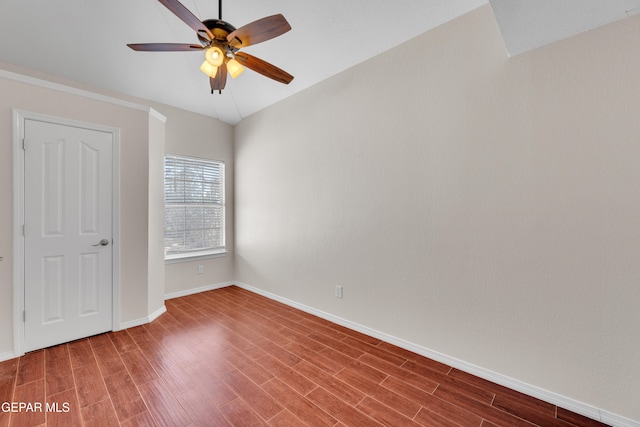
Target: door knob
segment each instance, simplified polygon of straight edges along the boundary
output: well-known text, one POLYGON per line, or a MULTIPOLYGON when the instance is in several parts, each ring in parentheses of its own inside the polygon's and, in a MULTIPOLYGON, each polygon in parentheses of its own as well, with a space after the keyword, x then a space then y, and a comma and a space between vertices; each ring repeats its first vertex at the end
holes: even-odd
POLYGON ((95 247, 100 246, 105 246, 109 244, 109 240, 107 239, 103 239, 97 244, 93 245, 91 245, 95 247))

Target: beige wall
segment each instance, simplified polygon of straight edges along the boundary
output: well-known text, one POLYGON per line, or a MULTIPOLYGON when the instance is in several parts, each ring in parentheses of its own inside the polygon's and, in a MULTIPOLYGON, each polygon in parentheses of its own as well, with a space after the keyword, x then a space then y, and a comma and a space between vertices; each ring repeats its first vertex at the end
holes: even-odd
POLYGON ((164 262, 164 170, 165 136, 166 117, 159 118, 157 114, 151 114, 149 118, 149 193, 148 198, 149 202, 148 229, 148 312, 154 316, 160 311, 164 310, 165 279, 164 262))
POLYGON ((0 354, 13 351, 13 294, 12 290, 13 282, 13 209, 12 199, 13 195, 12 184, 13 180, 12 173, 12 113, 3 105, 5 83, 0 78, 0 89, 3 95, 0 99, 0 132, 2 136, 0 140, 0 191, 3 201, 0 205, 0 255, 3 259, 0 264, 0 320, 0 340, 0 354))
POLYGON ((172 295, 187 293, 195 289, 207 287, 228 282, 234 279, 234 254, 233 236, 234 232, 233 209, 234 200, 233 195, 233 182, 234 170, 233 159, 232 126, 212 118, 159 104, 152 104, 155 109, 168 117, 166 128, 166 153, 224 161, 226 172, 225 192, 226 200, 226 239, 228 254, 220 257, 191 261, 166 264, 165 271, 165 294, 172 295), (204 269, 203 274, 198 274, 198 265, 202 265, 204 269))
POLYGON ((120 321, 125 322, 147 316, 147 279, 148 231, 147 226, 149 182, 148 170, 149 118, 148 110, 133 109, 28 84, 0 77, 0 115, 3 119, 0 123, 0 157, 2 161, 2 180, 0 184, 0 192, 4 201, 0 215, 0 255, 5 257, 0 270, 0 317, 0 354, 12 351, 13 347, 13 231, 12 120, 12 108, 20 110, 103 125, 120 129, 120 182, 128 184, 121 187, 120 216, 120 288, 121 296, 120 321))
POLYGON ((640 339, 640 225, 640 17, 631 18, 509 60, 491 10, 486 6, 249 117, 236 127, 236 279, 257 288, 530 385, 631 419, 640 420, 640 339), (344 299, 334 298, 334 285, 344 286, 344 299))
POLYGON ((13 232, 12 109, 16 109, 108 126, 120 129, 120 249, 120 321, 124 324, 135 324, 158 312, 163 306, 165 293, 183 291, 214 283, 230 281, 233 276, 233 160, 232 128, 220 121, 159 104, 151 105, 159 114, 149 113, 151 102, 104 91, 74 82, 0 62, 0 69, 28 78, 35 77, 67 88, 91 91, 92 96, 86 97, 0 77, 0 188, 0 194, 5 202, 0 205, 0 276, 0 360, 13 354, 13 232), (172 153, 192 155, 226 161, 228 172, 227 237, 231 253, 225 257, 202 261, 205 266, 205 274, 196 276, 196 266, 183 263, 165 267, 164 261, 163 186, 163 157, 166 150, 172 153), (93 95, 116 97, 116 104, 93 99, 93 95), (171 273, 185 269, 177 275, 171 273))

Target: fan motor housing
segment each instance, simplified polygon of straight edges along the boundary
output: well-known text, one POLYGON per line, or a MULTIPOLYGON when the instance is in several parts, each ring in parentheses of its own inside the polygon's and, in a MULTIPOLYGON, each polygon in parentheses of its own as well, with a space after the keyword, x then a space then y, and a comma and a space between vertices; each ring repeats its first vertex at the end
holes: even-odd
MULTIPOLYGON (((234 26, 225 21, 217 19, 209 19, 202 22, 213 34, 216 41, 226 42, 226 36, 237 29, 234 26)), ((200 42, 203 46, 208 46, 211 42, 199 33, 198 34, 198 38, 200 42)))

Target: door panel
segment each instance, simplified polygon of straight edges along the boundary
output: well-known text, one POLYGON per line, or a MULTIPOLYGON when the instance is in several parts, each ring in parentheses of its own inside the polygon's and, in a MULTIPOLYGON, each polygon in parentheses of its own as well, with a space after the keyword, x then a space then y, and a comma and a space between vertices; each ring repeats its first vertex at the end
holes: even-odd
POLYGON ((25 349, 29 351, 112 330, 112 165, 113 135, 107 132, 27 119, 25 125, 25 349))
POLYGON ((65 168, 64 162, 65 158, 64 154, 65 144, 64 140, 59 140, 42 143, 42 178, 43 186, 42 190, 43 202, 42 210, 43 228, 42 232, 43 236, 61 236, 65 234, 63 228, 64 206, 65 204, 63 182, 61 182, 61 173, 65 168))

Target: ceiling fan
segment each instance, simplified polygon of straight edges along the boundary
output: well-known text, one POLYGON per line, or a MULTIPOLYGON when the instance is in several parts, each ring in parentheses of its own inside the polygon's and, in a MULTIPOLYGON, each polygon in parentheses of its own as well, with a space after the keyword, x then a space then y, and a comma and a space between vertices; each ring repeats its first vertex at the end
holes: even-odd
POLYGON ((292 28, 281 13, 254 21, 237 29, 229 23, 222 20, 222 0, 219 0, 219 19, 209 19, 202 22, 182 4, 177 0, 157 0, 196 32, 200 44, 162 43, 128 44, 126 45, 136 51, 205 51, 205 60, 199 69, 210 77, 211 94, 215 91, 222 92, 226 84, 228 74, 235 78, 243 72, 245 67, 283 84, 288 84, 295 78, 283 70, 261 59, 246 53, 238 51, 242 48, 269 40, 285 33, 292 28))

